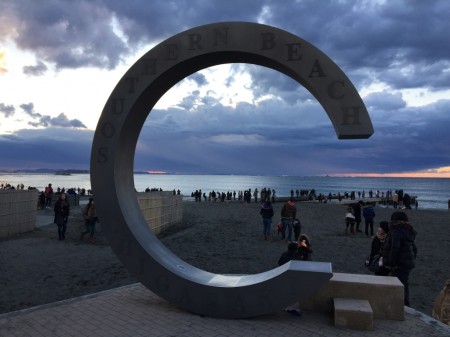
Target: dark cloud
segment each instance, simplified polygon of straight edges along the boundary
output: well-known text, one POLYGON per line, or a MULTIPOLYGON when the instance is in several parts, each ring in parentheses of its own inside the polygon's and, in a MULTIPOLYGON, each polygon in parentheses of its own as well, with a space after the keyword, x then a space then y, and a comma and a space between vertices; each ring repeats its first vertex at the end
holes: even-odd
MULTIPOLYGON (((56 69, 91 67, 113 69, 127 56, 132 55, 143 46, 151 46, 188 28, 218 21, 241 21, 260 22, 278 27, 305 39, 323 51, 341 67, 359 90, 379 82, 385 90, 369 94, 365 99, 376 133, 367 140, 338 141, 331 123, 322 107, 308 91, 288 76, 260 66, 233 64, 231 76, 222 79, 225 86, 237 85, 238 74, 246 73, 250 75, 255 104, 240 102, 235 108, 221 104, 222 93, 209 90, 203 96, 202 91, 213 81, 203 73, 196 73, 183 80, 193 82, 199 89, 186 94, 179 104, 169 109, 152 111, 142 131, 136 154, 136 169, 157 169, 186 173, 232 173, 253 174, 258 167, 258 174, 305 174, 392 172, 412 171, 450 165, 448 112, 450 108, 450 101, 446 100, 420 107, 411 107, 396 90, 414 88, 432 91, 448 89, 450 81, 450 42, 448 37, 450 2, 442 0, 428 2, 415 0, 383 1, 285 1, 263 0, 208 2, 201 0, 183 1, 145 0, 77 1, 62 0, 47 2, 6 0, 0 3, 0 19, 8 24, 0 26, 0 40, 12 39, 19 48, 34 53, 38 62, 33 66, 24 66, 24 72, 32 76, 45 73, 47 65, 55 65, 56 69)), ((32 142, 44 136, 44 143, 60 155, 64 149, 78 149, 78 158, 87 166, 89 142, 85 137, 81 146, 77 137, 86 133, 84 124, 76 119, 70 121, 64 113, 55 118, 35 112, 33 103, 19 106, 32 120, 29 125, 48 128, 44 130, 23 130, 0 140, 0 154, 13 157, 22 152, 37 162, 43 158, 33 159, 32 142)), ((14 114, 14 107, 1 104, 0 111, 6 118, 14 114)))
POLYGON ((364 103, 369 110, 374 109, 389 111, 394 111, 399 110, 405 107, 406 103, 402 97, 400 93, 392 94, 385 91, 370 94, 364 99, 364 103))
POLYGON ((33 118, 38 118, 42 117, 42 115, 38 113, 34 112, 34 104, 32 103, 29 103, 25 104, 21 104, 20 107, 26 114, 33 118))
POLYGON ((40 76, 45 74, 48 69, 48 68, 43 62, 39 61, 38 61, 36 65, 32 66, 24 66, 23 69, 24 74, 34 76, 40 76))
POLYGON ((44 116, 40 116, 39 121, 35 122, 30 121, 28 124, 34 127, 54 127, 75 128, 86 128, 86 127, 82 122, 77 119, 69 120, 65 114, 61 113, 56 117, 44 116))
MULTIPOLYGON (((281 4, 273 0, 229 1, 210 3, 201 0, 185 1, 152 1, 151 5, 145 0, 78 2, 64 0, 40 3, 25 0, 13 2, 9 0, 0 4, 0 9, 4 14, 2 18, 16 24, 14 37, 9 29, 0 30, 3 38, 12 37, 19 47, 33 52, 44 61, 56 64, 57 68, 74 68, 90 66, 101 68, 115 68, 124 57, 135 52, 137 47, 158 43, 172 35, 192 27, 213 22, 226 21, 242 21, 263 22, 291 32, 311 42, 337 62, 359 87, 368 80, 386 82, 393 88, 428 87, 433 89, 446 87, 449 82, 449 72, 444 70, 450 67, 450 43, 446 43, 450 22, 447 17, 450 10, 450 3, 445 0, 438 0, 430 2, 401 0, 394 2, 343 1, 321 2, 310 0, 303 1, 287 0, 281 4)), ((37 68, 26 68, 30 71, 43 69, 42 65, 37 68)), ((203 86, 202 79, 197 77, 198 84, 203 86)))
POLYGON ((192 92, 191 91, 190 95, 184 97, 180 103, 179 102, 178 106, 184 109, 189 110, 193 109, 199 102, 200 98, 200 91, 198 90, 196 90, 192 92))
POLYGON ((15 109, 13 105, 7 105, 3 103, 0 103, 0 113, 1 113, 7 118, 13 116, 15 112, 15 109))
POLYGON ((43 115, 34 111, 34 103, 29 103, 25 104, 21 104, 20 107, 27 115, 34 120, 29 121, 28 125, 35 127, 49 127, 54 126, 54 127, 77 128, 87 128, 81 121, 77 119, 69 120, 67 116, 63 113, 61 113, 56 117, 52 117, 48 115, 43 115))
POLYGON ((76 129, 66 129, 51 128, 45 129, 20 130, 12 135, 0 135, 0 156, 4 159, 2 162, 2 168, 49 168, 56 169, 65 168, 88 169, 93 133, 92 131, 76 129))
POLYGON ((7 9, 9 14, 14 16, 17 21, 15 41, 19 48, 32 51, 41 59, 55 64, 57 68, 75 68, 89 66, 93 66, 101 68, 114 68, 120 61, 123 54, 127 51, 126 42, 112 29, 114 25, 114 13, 99 2, 90 2, 86 1, 76 2, 65 0, 39 3, 24 0, 15 2, 7 1, 0 6, 0 10, 7 9))
POLYGON ((199 87, 204 86, 208 84, 208 82, 205 76, 206 75, 204 75, 200 73, 194 73, 194 74, 188 77, 187 80, 191 80, 195 82, 199 87))
POLYGON ((231 111, 229 107, 216 107, 213 112, 205 107, 190 113, 179 109, 172 109, 168 111, 156 110, 152 112, 139 138, 140 147, 136 154, 136 168, 149 169, 148 165, 158 165, 157 169, 162 169, 173 172, 196 173, 220 173, 253 174, 256 166, 259 174, 281 174, 300 175, 342 173, 405 172, 427 169, 431 167, 448 166, 450 135, 445 131, 450 126, 445 113, 450 107, 450 101, 442 101, 435 104, 419 108, 406 107, 401 97, 385 93, 380 99, 386 103, 375 105, 372 119, 376 133, 368 140, 338 140, 330 121, 321 107, 317 106, 313 115, 295 109, 287 111, 276 102, 267 101, 267 105, 256 107, 244 104, 231 111), (277 105, 281 109, 275 110, 270 107, 277 105), (401 109, 403 114, 396 114, 401 109))
MULTIPOLYGON (((152 111, 140 134, 135 159, 135 170, 159 169, 176 173, 217 173, 254 174, 256 167, 258 174, 316 175, 346 173, 400 172, 415 171, 433 167, 448 166, 450 135, 447 131, 449 124, 445 111, 450 110, 450 101, 442 101, 432 105, 419 108, 402 107, 409 119, 397 118, 394 110, 382 110, 396 105, 377 106, 377 112, 372 114, 375 134, 367 140, 338 140, 331 124, 324 111, 317 107, 318 111, 309 118, 300 111, 274 111, 268 107, 278 103, 268 101, 266 105, 257 107, 247 104, 239 105, 234 109, 219 106, 211 111, 206 106, 193 112, 177 108, 152 111), (393 119, 389 125, 386 119, 393 119)), ((93 132, 85 129, 49 126, 45 129, 22 130, 8 136, 0 136, 0 156, 17 167, 61 167, 61 161, 68 167, 88 169, 93 132)), ((63 126, 69 122, 63 115, 59 119, 63 126)))

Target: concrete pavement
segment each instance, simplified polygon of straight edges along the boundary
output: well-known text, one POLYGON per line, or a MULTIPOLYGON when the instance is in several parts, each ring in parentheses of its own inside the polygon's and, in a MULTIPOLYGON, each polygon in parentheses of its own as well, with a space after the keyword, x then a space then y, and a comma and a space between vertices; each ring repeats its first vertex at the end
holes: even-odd
POLYGON ((77 337, 98 336, 102 337, 179 336, 221 336, 265 336, 269 337, 286 336, 308 336, 315 337, 332 336, 349 337, 360 336, 383 337, 387 336, 432 337, 450 336, 450 328, 419 312, 406 308, 406 321, 374 320, 373 330, 361 331, 334 327, 333 316, 304 311, 302 316, 295 316, 284 311, 257 318, 232 320, 208 318, 186 312, 168 303, 151 292, 140 284, 131 285, 82 297, 10 313, 0 315, 0 337, 46 336, 44 337, 77 337))

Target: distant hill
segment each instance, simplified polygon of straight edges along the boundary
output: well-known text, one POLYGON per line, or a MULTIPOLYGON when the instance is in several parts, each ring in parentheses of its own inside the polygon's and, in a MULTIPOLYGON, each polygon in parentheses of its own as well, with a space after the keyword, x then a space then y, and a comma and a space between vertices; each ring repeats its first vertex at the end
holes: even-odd
MULTIPOLYGON (((83 174, 89 174, 90 172, 89 170, 67 169, 57 169, 41 168, 36 169, 10 169, 8 170, 0 169, 0 173, 15 174, 24 174, 22 173, 29 174, 55 174, 60 175, 83 174)), ((149 171, 134 171, 134 174, 142 174, 146 175, 153 174, 170 174, 169 172, 149 171)))
POLYGON ((59 174, 63 175, 78 174, 88 174, 89 170, 67 169, 53 169, 43 168, 40 168, 36 169, 25 169, 5 170, 1 170, 0 168, 0 173, 4 173, 13 174, 17 173, 36 174, 59 174))

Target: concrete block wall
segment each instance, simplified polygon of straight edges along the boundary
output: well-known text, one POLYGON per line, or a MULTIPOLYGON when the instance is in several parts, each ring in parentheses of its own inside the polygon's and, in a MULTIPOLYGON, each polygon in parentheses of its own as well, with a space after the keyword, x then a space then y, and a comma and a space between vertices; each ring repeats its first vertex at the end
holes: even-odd
POLYGON ((145 219, 150 228, 155 234, 159 234, 160 232, 174 224, 182 222, 183 208, 183 201, 181 195, 175 195, 171 192, 159 191, 152 191, 150 192, 146 192, 138 193, 138 201, 145 219))
POLYGON ((0 190, 0 237, 6 237, 34 230, 36 222, 38 191, 36 190, 0 190))

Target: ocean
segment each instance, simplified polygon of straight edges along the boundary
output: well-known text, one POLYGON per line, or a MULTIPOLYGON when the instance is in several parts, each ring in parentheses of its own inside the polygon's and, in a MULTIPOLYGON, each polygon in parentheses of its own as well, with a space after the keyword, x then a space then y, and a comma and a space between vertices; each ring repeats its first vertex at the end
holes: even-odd
MULTIPOLYGON (((217 192, 240 191, 267 188, 276 189, 276 196, 283 197, 289 196, 291 190, 307 190, 314 189, 317 194, 321 193, 326 195, 356 191, 365 191, 367 199, 370 189, 375 195, 376 191, 385 192, 389 191, 402 190, 412 196, 416 196, 420 209, 426 209, 447 210, 450 197, 450 179, 446 178, 373 178, 351 177, 323 177, 269 176, 223 175, 182 175, 136 174, 134 178, 136 191, 142 192, 148 188, 157 188, 166 191, 179 190, 189 200, 192 192, 200 189, 207 194, 213 190, 217 192)), ((0 184, 10 184, 14 186, 23 184, 25 188, 32 187, 43 190, 50 182, 55 190, 59 187, 67 189, 72 188, 81 188, 90 189, 90 174, 59 175, 47 174, 0 174, 0 184)))

